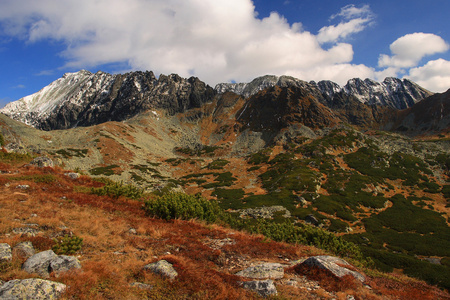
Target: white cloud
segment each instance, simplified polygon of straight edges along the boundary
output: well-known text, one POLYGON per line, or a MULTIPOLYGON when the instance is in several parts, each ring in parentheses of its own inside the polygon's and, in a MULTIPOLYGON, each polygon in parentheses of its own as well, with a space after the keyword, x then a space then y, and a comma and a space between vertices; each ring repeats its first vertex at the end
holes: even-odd
POLYGON ((342 20, 339 24, 327 26, 320 29, 317 37, 319 42, 322 43, 335 42, 347 38, 351 35, 362 31, 373 22, 374 16, 370 9, 369 5, 365 5, 360 8, 356 7, 353 5, 347 5, 341 9, 340 13, 335 15, 331 16, 330 20, 333 20, 337 18, 341 18, 342 20))
POLYGON ((341 17, 344 19, 349 20, 354 18, 358 18, 363 16, 366 18, 372 18, 373 14, 371 10, 369 5, 364 5, 361 7, 356 7, 355 5, 351 4, 341 8, 341 11, 337 14, 331 16, 330 19, 332 20, 336 18, 341 17))
POLYGON ((424 66, 410 69, 409 75, 405 77, 410 79, 427 89, 433 92, 443 92, 447 91, 450 87, 450 61, 442 59, 438 59, 436 60, 430 61, 426 64, 424 66))
POLYGON ((390 45, 390 49, 392 53, 392 57, 384 54, 380 55, 378 63, 379 67, 386 67, 405 68, 416 67, 420 60, 426 56, 438 53, 442 53, 448 51, 449 45, 440 37, 436 35, 427 33, 418 32, 416 33, 408 34, 399 38, 390 45))
MULTIPOLYGON (((46 40, 55 40, 68 45, 62 55, 68 61, 65 67, 70 69, 89 68, 109 63, 127 65, 129 70, 151 70, 158 74, 178 73, 182 76, 197 76, 212 85, 226 81, 246 81, 265 74, 281 75, 291 73, 300 74, 299 78, 306 80, 332 79, 345 84, 348 75, 361 76, 357 71, 364 69, 363 74, 369 74, 370 68, 352 65, 353 47, 346 43, 337 43, 329 49, 322 48, 319 42, 322 38, 303 30, 301 23, 291 24, 276 12, 261 20, 257 18, 252 0, 229 0, 225 1, 209 0, 104 0, 67 0, 63 1, 47 0, 2 0, 0 12, 0 26, 4 34, 22 39, 30 43, 46 40)), ((347 6, 332 18, 338 17, 347 20, 333 28, 324 29, 323 38, 327 30, 327 40, 337 41, 361 30, 366 26, 370 10, 368 6, 361 7, 347 6)))

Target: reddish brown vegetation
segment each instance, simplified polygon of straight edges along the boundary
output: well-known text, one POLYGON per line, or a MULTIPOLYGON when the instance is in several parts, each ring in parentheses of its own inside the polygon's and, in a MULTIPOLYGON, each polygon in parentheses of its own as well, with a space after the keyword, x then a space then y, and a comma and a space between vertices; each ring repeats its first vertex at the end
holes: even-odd
MULTIPOLYGON (((65 234, 72 234, 83 238, 82 250, 77 253, 82 264, 82 271, 68 273, 59 278, 50 277, 69 286, 65 299, 186 299, 254 299, 256 295, 241 288, 238 282, 243 279, 233 274, 257 261, 287 262, 311 255, 322 254, 321 250, 312 247, 272 242, 261 236, 250 235, 214 225, 207 225, 194 221, 167 221, 149 218, 142 209, 142 202, 121 198, 117 199, 78 192, 102 185, 86 176, 73 180, 64 175, 65 171, 59 168, 40 169, 32 167, 15 168, 1 163, 0 170, 12 172, 0 175, 0 242, 5 242, 13 246, 22 241, 31 241, 38 252, 52 248, 55 238, 65 234), (149 272, 141 271, 144 265, 164 258, 173 264, 179 275, 174 281, 166 280, 149 272), (16 235, 11 231, 15 228, 27 227, 27 224, 36 224, 37 236, 16 235), (151 291, 131 287, 130 283, 138 281, 153 286, 151 291), (29 185, 29 189, 21 190, 16 187, 25 184, 29 185), (224 239, 228 243, 220 244, 224 239)), ((301 286, 293 287, 278 283, 277 287, 281 296, 288 299, 329 298, 346 299, 342 295, 352 294, 358 299, 407 299, 412 295, 419 295, 423 299, 445 299, 448 294, 425 284, 403 278, 396 280, 384 278, 377 278, 369 280, 370 290, 350 278, 339 280, 319 270, 294 270, 285 276, 296 278, 306 276, 311 280, 318 281, 322 288, 308 291, 301 286)), ((24 259, 14 258, 12 262, 3 267, 0 279, 7 280, 33 277, 19 269, 24 259)))

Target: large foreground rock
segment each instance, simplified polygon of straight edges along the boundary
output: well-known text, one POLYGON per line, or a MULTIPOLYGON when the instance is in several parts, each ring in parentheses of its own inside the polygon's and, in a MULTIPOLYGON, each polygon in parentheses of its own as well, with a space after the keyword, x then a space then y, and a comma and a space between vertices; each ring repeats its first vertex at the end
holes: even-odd
POLYGON ((350 275, 362 282, 366 281, 364 275, 345 267, 346 266, 351 267, 351 265, 344 260, 336 257, 330 256, 315 256, 309 258, 305 260, 302 264, 303 265, 311 267, 316 267, 330 271, 335 276, 340 278, 346 275, 350 275))
POLYGON ((266 297, 277 294, 277 291, 273 281, 269 279, 268 280, 256 281, 252 281, 244 282, 242 283, 244 288, 257 292, 260 296, 266 297))
POLYGON ((173 279, 178 276, 178 272, 174 269, 172 264, 165 260, 160 260, 160 261, 146 265, 143 270, 149 270, 156 274, 157 274, 170 279, 173 279))
POLYGON ((7 282, 0 286, 0 299, 16 300, 23 299, 43 300, 50 299, 56 299, 66 290, 66 285, 61 283, 35 278, 30 279, 18 280, 12 280, 7 282))
POLYGON ((284 269, 282 265, 278 263, 265 263, 250 267, 239 272, 236 275, 243 277, 257 279, 268 279, 266 278, 275 279, 280 279, 284 277, 284 269))

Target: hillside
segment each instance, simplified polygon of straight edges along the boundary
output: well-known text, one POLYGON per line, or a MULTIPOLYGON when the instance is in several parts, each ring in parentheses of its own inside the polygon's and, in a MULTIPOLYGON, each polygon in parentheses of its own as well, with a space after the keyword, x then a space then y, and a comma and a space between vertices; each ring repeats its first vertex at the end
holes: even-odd
MULTIPOLYGON (((285 268, 283 278, 275 281, 278 294, 274 299, 348 299, 352 296, 356 299, 405 299, 417 297, 424 299, 449 299, 450 295, 425 283, 396 274, 385 274, 365 268, 358 268, 358 272, 365 272, 366 278, 364 284, 349 277, 339 280, 327 273, 292 268, 298 260, 325 252, 310 246, 281 243, 269 240, 260 235, 252 235, 216 225, 208 225, 203 222, 176 220, 167 221, 149 217, 142 209, 142 202, 123 196, 98 196, 96 191, 102 190, 104 183, 93 180, 87 176, 69 176, 67 172, 58 167, 39 168, 26 164, 31 157, 24 155, 10 155, 2 153, 1 176, 1 242, 14 246, 22 242, 32 242, 37 252, 52 249, 62 236, 82 238, 81 248, 74 253, 81 263, 81 269, 57 275, 52 273, 48 279, 67 285, 61 299, 161 299, 199 298, 206 299, 251 299, 258 298, 257 294, 241 287, 239 282, 247 279, 234 275, 239 271, 259 262, 281 263, 285 268), (142 270, 145 264, 163 259, 173 264, 178 275, 174 281, 142 270)), ((1 280, 22 279, 31 277, 19 267, 25 259, 14 255, 12 261, 2 263, 1 280)))
MULTIPOLYGON (((405 110, 361 100, 371 86, 397 86, 397 91, 414 88, 414 84, 390 79, 379 85, 369 81, 354 80, 342 89, 329 82, 308 83, 287 77, 262 77, 246 85, 220 85, 214 90, 195 79, 183 79, 173 75, 156 79, 149 72, 122 76, 113 101, 110 93, 90 94, 90 103, 69 119, 65 117, 72 110, 61 104, 56 110, 46 110, 47 119, 41 123, 41 131, 0 114, 0 124, 4 148, 3 162, 8 163, 8 155, 23 155, 29 159, 44 156, 51 158, 57 167, 45 170, 53 175, 50 184, 58 178, 57 187, 68 185, 68 191, 59 190, 55 200, 74 194, 71 205, 88 204, 121 217, 139 218, 131 224, 160 224, 155 226, 181 226, 167 231, 181 233, 175 237, 164 237, 161 248, 173 243, 172 238, 183 243, 199 242, 197 236, 186 242, 186 226, 199 226, 201 232, 212 229, 201 223, 168 222, 150 218, 138 209, 143 203, 121 197, 114 200, 86 194, 90 187, 110 186, 111 181, 132 186, 154 198, 172 191, 202 196, 218 206, 226 217, 219 222, 223 227, 213 227, 222 233, 211 239, 224 241, 230 233, 245 236, 243 244, 236 245, 236 251, 251 261, 257 253, 270 253, 254 259, 270 261, 293 260, 326 250, 333 255, 349 257, 370 276, 376 276, 400 278, 402 294, 397 296, 388 286, 396 286, 392 281, 370 291, 352 286, 351 290, 360 293, 358 297, 375 299, 379 296, 408 298, 407 294, 423 288, 431 299, 448 296, 416 282, 411 285, 407 275, 448 290, 450 274, 450 176, 450 92, 425 97, 405 110), (338 238, 338 245, 351 245, 347 252, 311 237, 308 229, 315 235, 338 238), (74 188, 63 174, 62 168, 91 176, 97 180, 83 176, 74 188), (154 89, 147 89, 142 85, 138 100, 134 91, 137 77, 150 79, 154 89), (107 117, 98 119, 91 109, 100 115, 117 112, 117 121, 107 121, 107 117), (88 122, 71 129, 48 130, 54 123, 55 129, 71 127, 78 117, 88 122), (275 252, 258 249, 268 237, 275 252), (256 237, 236 232, 229 227, 265 235, 256 237), (295 255, 276 254, 276 251, 295 251, 295 255), (245 242, 260 245, 255 249, 246 248, 245 242), (126 104, 117 110, 110 108, 119 103, 126 104), (359 93, 348 93, 357 85, 359 93), (148 93, 161 96, 149 97, 148 93)), ((41 184, 24 173, 41 174, 44 170, 19 168, 25 175, 19 178, 41 184)), ((3 167, 12 174, 5 174, 5 185, 20 164, 3 167)), ((211 254, 203 253, 197 258, 189 257, 189 264, 195 264, 211 254)), ((217 281, 229 282, 230 269, 219 269, 225 273, 217 281)), ((316 297, 335 297, 326 283, 322 288, 328 291, 316 297)), ((205 294, 213 293, 205 282, 205 294)), ((238 289, 239 298, 247 294, 238 289)), ((177 258, 169 256, 168 260, 178 262, 177 258)), ((89 78, 102 75, 88 73, 89 78)), ((235 293, 233 287, 222 287, 235 293)), ((120 282, 129 282, 132 277, 128 277, 120 282)), ((178 286, 174 293, 184 289, 178 286)), ((245 267, 239 264, 232 269, 245 267)))

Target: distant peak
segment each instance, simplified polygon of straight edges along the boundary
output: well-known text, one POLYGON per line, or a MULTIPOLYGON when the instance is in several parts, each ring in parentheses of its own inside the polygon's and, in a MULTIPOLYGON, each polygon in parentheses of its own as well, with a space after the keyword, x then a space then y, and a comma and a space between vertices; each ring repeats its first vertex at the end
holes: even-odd
MULTIPOLYGON (((84 76, 88 76, 92 75, 92 73, 88 71, 83 69, 84 70, 81 70, 77 72, 71 72, 65 73, 62 77, 62 78, 66 78, 70 77, 83 75, 84 76)), ((99 71, 99 72, 96 72, 98 73, 100 72, 102 73, 104 72, 99 71)))

